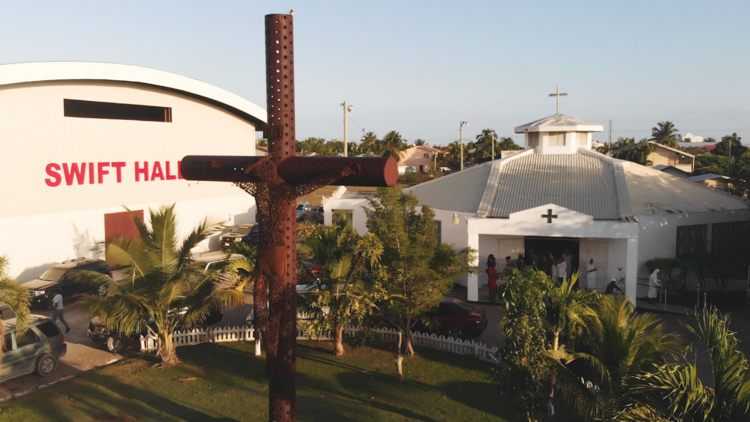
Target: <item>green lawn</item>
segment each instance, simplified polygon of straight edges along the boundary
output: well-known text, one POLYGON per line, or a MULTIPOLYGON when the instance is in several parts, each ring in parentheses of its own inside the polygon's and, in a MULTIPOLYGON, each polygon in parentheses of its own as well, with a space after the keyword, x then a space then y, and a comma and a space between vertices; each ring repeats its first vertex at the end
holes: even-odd
MULTIPOLYGON (((158 362, 150 356, 132 358, 55 385, 18 400, 0 406, 0 420, 15 421, 159 421, 188 420, 192 421, 267 420, 267 381, 263 378, 264 359, 253 356, 253 343, 223 343, 179 348, 178 353, 182 361, 177 367, 166 369, 152 367, 158 362)), ((303 342, 298 345, 298 421, 503 421, 507 411, 499 394, 489 378, 490 365, 471 358, 425 349, 418 350, 419 357, 405 360, 406 383, 400 384, 396 379, 393 351, 364 347, 339 358, 330 356, 330 343, 303 342)))

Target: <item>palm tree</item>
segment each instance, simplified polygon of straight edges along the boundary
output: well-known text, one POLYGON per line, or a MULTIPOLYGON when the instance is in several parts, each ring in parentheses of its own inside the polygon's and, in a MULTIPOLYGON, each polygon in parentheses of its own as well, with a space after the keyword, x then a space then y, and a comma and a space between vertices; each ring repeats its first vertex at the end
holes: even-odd
MULTIPOLYGON (((5 304, 16 316, 16 332, 20 334, 27 330, 30 319, 30 313, 29 309, 30 303, 30 291, 22 286, 21 284, 9 275, 8 270, 9 263, 6 256, 0 254, 0 304, 5 304)), ((2 348, 5 337, 4 333, 5 329, 0 312, 0 351, 2 348)), ((0 354, 0 361, 2 356, 0 354)))
POLYGON ((686 344, 683 338, 676 334, 666 332, 666 327, 652 314, 636 314, 633 304, 625 295, 604 296, 597 311, 598 315, 591 329, 594 341, 589 342, 590 352, 572 352, 563 362, 567 363, 576 362, 585 364, 590 372, 586 377, 592 385, 591 390, 580 381, 581 373, 574 373, 569 366, 556 361, 561 388, 567 397, 573 401, 581 413, 603 420, 633 420, 644 415, 654 416, 653 410, 642 404, 643 390, 637 387, 644 385, 638 378, 652 371, 655 365, 662 365, 680 356, 686 344))
POLYGON ((735 333, 729 330, 729 318, 720 314, 716 309, 711 308, 699 315, 693 323, 686 327, 693 339, 701 341, 706 345, 711 360, 713 388, 705 385, 697 375, 697 367, 695 363, 681 363, 654 368, 653 372, 642 377, 643 381, 653 393, 647 403, 665 414, 674 415, 676 420, 694 421, 746 421, 750 416, 750 370, 747 359, 738 346, 738 341, 735 333))
POLYGON ((414 141, 414 146, 428 146, 428 145, 425 140, 421 139, 418 139, 414 141))
POLYGON ((307 284, 310 288, 299 297, 299 307, 312 317, 305 329, 309 335, 318 335, 322 333, 333 333, 334 355, 339 356, 345 353, 343 346, 343 332, 345 325, 353 321, 361 321, 372 312, 376 300, 385 297, 368 288, 366 280, 370 269, 377 265, 383 250, 382 244, 375 236, 370 234, 360 238, 347 219, 341 214, 331 226, 318 226, 315 233, 304 242, 305 247, 299 258, 306 259, 315 264, 316 273, 305 268, 307 284))
POLYGON ((657 126, 652 128, 652 139, 658 143, 672 148, 679 148, 676 138, 675 134, 680 130, 675 128, 673 123, 669 121, 665 121, 657 123, 657 126))
MULTIPOLYGON (((548 329, 553 335, 552 347, 549 353, 550 357, 557 360, 564 359, 567 355, 567 350, 572 350, 577 341, 585 336, 589 335, 589 328, 595 325, 597 315, 592 306, 596 305, 601 299, 601 295, 594 291, 573 290, 573 286, 577 283, 580 274, 576 271, 570 279, 564 279, 560 285, 550 280, 547 292, 550 302, 547 311, 546 318, 549 323, 548 329), (561 335, 563 336, 563 346, 560 345, 561 335)), ((555 373, 553 369, 550 398, 554 397, 555 373)))
POLYGON ((476 136, 476 141, 475 146, 477 149, 474 156, 480 161, 492 160, 493 144, 494 145, 495 156, 499 153, 500 149, 497 140, 495 132, 491 129, 484 129, 480 134, 476 136))
POLYGON ((406 149, 407 146, 405 141, 397 131, 390 131, 383 139, 376 144, 376 153, 382 157, 392 157, 399 161, 400 161, 400 152, 406 149))
POLYGON ((361 154, 370 153, 374 153, 378 140, 377 136, 374 132, 370 131, 365 134, 362 138, 360 143, 359 150, 361 154))
POLYGON ((96 272, 80 271, 79 281, 93 285, 105 284, 107 288, 107 297, 86 296, 73 306, 88 315, 100 317, 112 332, 127 333, 148 330, 152 324, 159 340, 158 353, 165 368, 179 363, 172 335, 179 329, 189 328, 204 321, 210 310, 218 306, 230 308, 243 302, 242 282, 223 290, 218 288, 220 269, 204 271, 203 264, 193 261, 191 250, 204 240, 223 228, 223 224, 204 219, 182 241, 178 241, 176 233, 177 223, 173 205, 150 211, 150 228, 130 212, 140 235, 135 239, 115 238, 107 243, 107 254, 114 264, 127 267, 124 283, 119 284, 110 278, 96 272))

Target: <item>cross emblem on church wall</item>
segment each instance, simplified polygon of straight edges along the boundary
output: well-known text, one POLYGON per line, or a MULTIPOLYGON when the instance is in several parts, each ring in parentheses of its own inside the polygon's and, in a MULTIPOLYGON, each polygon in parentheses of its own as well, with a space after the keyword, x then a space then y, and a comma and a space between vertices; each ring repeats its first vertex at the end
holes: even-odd
POLYGON ((541 215, 542 218, 547 218, 548 222, 546 223, 551 224, 553 218, 558 218, 558 216, 552 214, 552 210, 550 209, 548 209, 548 213, 545 215, 541 215))
POLYGON ((549 94, 550 97, 557 97, 557 113, 555 114, 560 114, 560 101, 559 101, 561 96, 565 96, 569 95, 566 93, 560 93, 560 90, 558 85, 557 87, 557 92, 554 94, 549 94))
POLYGON ((289 422, 296 420, 296 297, 297 268, 296 199, 326 185, 381 186, 394 186, 398 177, 397 162, 392 158, 296 157, 295 125, 293 19, 291 14, 266 15, 266 51, 267 103, 268 121, 263 132, 269 143, 269 155, 265 157, 249 156, 188 156, 182 159, 181 172, 186 180, 220 181, 232 182, 256 199, 260 228, 254 297, 255 308, 266 350, 266 375, 269 379, 269 421, 289 422))

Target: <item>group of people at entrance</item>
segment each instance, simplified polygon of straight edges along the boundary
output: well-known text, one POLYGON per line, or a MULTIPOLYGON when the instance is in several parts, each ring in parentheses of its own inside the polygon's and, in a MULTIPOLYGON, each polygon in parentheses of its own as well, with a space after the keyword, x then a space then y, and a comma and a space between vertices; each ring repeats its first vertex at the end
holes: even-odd
MULTIPOLYGON (((564 253, 559 258, 555 258, 552 254, 547 251, 540 255, 534 253, 534 249, 529 249, 526 256, 519 253, 517 260, 512 260, 510 256, 505 256, 506 264, 504 272, 513 269, 522 270, 527 267, 532 267, 545 273, 554 281, 560 283, 565 279, 569 278, 573 268, 573 256, 569 249, 565 249, 564 253)), ((487 257, 487 269, 490 303, 497 303, 501 301, 498 295, 498 288, 502 275, 498 272, 496 259, 492 253, 487 257)), ((619 266, 605 289, 605 294, 625 293, 623 289, 625 281, 625 272, 619 266)), ((596 291, 598 282, 597 267, 593 264, 595 259, 591 258, 586 265, 585 279, 583 288, 596 291)), ((573 289, 578 289, 578 281, 573 289)))

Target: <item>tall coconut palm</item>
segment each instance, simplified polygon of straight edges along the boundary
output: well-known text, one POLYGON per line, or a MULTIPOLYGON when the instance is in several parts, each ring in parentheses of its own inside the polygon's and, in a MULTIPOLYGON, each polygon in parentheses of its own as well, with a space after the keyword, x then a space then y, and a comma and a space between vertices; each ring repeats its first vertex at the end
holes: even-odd
POLYGON ((644 393, 638 386, 642 385, 640 377, 652 371, 655 365, 663 365, 680 356, 686 345, 685 340, 677 334, 667 333, 666 328, 653 314, 637 314, 631 301, 623 295, 604 297, 600 304, 596 320, 591 328, 594 341, 589 342, 590 352, 574 352, 564 361, 569 364, 572 362, 583 363, 589 372, 585 377, 592 388, 588 388, 580 379, 581 374, 573 371, 570 366, 556 363, 560 381, 560 386, 567 397, 573 401, 582 413, 600 420, 636 420, 646 415, 653 418, 654 412, 647 406, 642 405, 641 399, 644 393))
POLYGON ((414 141, 414 146, 428 146, 428 145, 425 140, 421 139, 418 139, 414 141))
POLYGON ((307 288, 305 293, 300 295, 299 305, 311 318, 306 327, 306 332, 311 335, 318 335, 322 333, 333 333, 334 355, 339 356, 345 353, 343 346, 343 331, 346 324, 353 322, 360 322, 371 313, 377 300, 385 298, 385 292, 379 293, 368 285, 367 278, 373 268, 377 266, 383 250, 383 244, 371 233, 360 238, 347 219, 342 216, 331 226, 318 226, 315 233, 306 240, 300 257, 314 263, 315 273, 306 268, 304 276, 307 288))
POLYGON ((177 221, 173 205, 150 211, 150 228, 131 213, 139 234, 135 239, 115 238, 107 243, 108 258, 115 264, 126 267, 126 275, 120 285, 110 278, 95 272, 80 271, 79 281, 92 285, 105 284, 107 288, 106 297, 86 296, 72 307, 80 309, 84 314, 100 317, 111 331, 121 333, 140 332, 154 327, 159 340, 157 355, 161 358, 164 368, 179 363, 172 335, 178 330, 192 327, 204 320, 212 308, 219 306, 230 308, 239 304, 244 300, 241 284, 225 289, 219 289, 219 269, 205 271, 204 265, 193 260, 191 250, 204 240, 223 228, 223 224, 204 219, 182 240, 177 239, 177 221))
POLYGON ((407 146, 405 141, 397 131, 390 131, 383 139, 376 144, 376 153, 382 157, 392 157, 399 161, 400 161, 400 152, 406 149, 407 146))
POLYGON ((377 135, 371 131, 364 134, 361 140, 359 148, 361 154, 369 153, 373 153, 375 152, 378 141, 377 135))
POLYGON ((735 332, 729 331, 729 316, 723 316, 716 310, 711 308, 696 317, 696 321, 686 326, 692 338, 702 342, 706 345, 711 362, 713 387, 704 384, 698 376, 696 363, 680 363, 658 367, 651 373, 643 376, 642 381, 648 386, 646 390, 653 391, 646 403, 664 414, 671 415, 673 420, 696 421, 750 421, 750 370, 747 359, 739 347, 735 332))
POLYGON ((666 121, 657 123, 657 126, 652 128, 652 139, 658 143, 672 148, 679 148, 679 145, 677 144, 676 133, 680 130, 675 127, 673 123, 669 121, 666 121))
MULTIPOLYGON (((0 305, 4 304, 11 311, 15 313, 16 317, 16 332, 23 333, 27 328, 30 321, 30 313, 29 309, 30 303, 30 294, 29 290, 25 288, 8 273, 8 267, 9 263, 6 256, 0 254, 0 305)), ((2 350, 5 336, 4 334, 5 328, 0 317, 0 350, 2 350)), ((2 355, 0 355, 0 360, 2 359, 2 355)))

